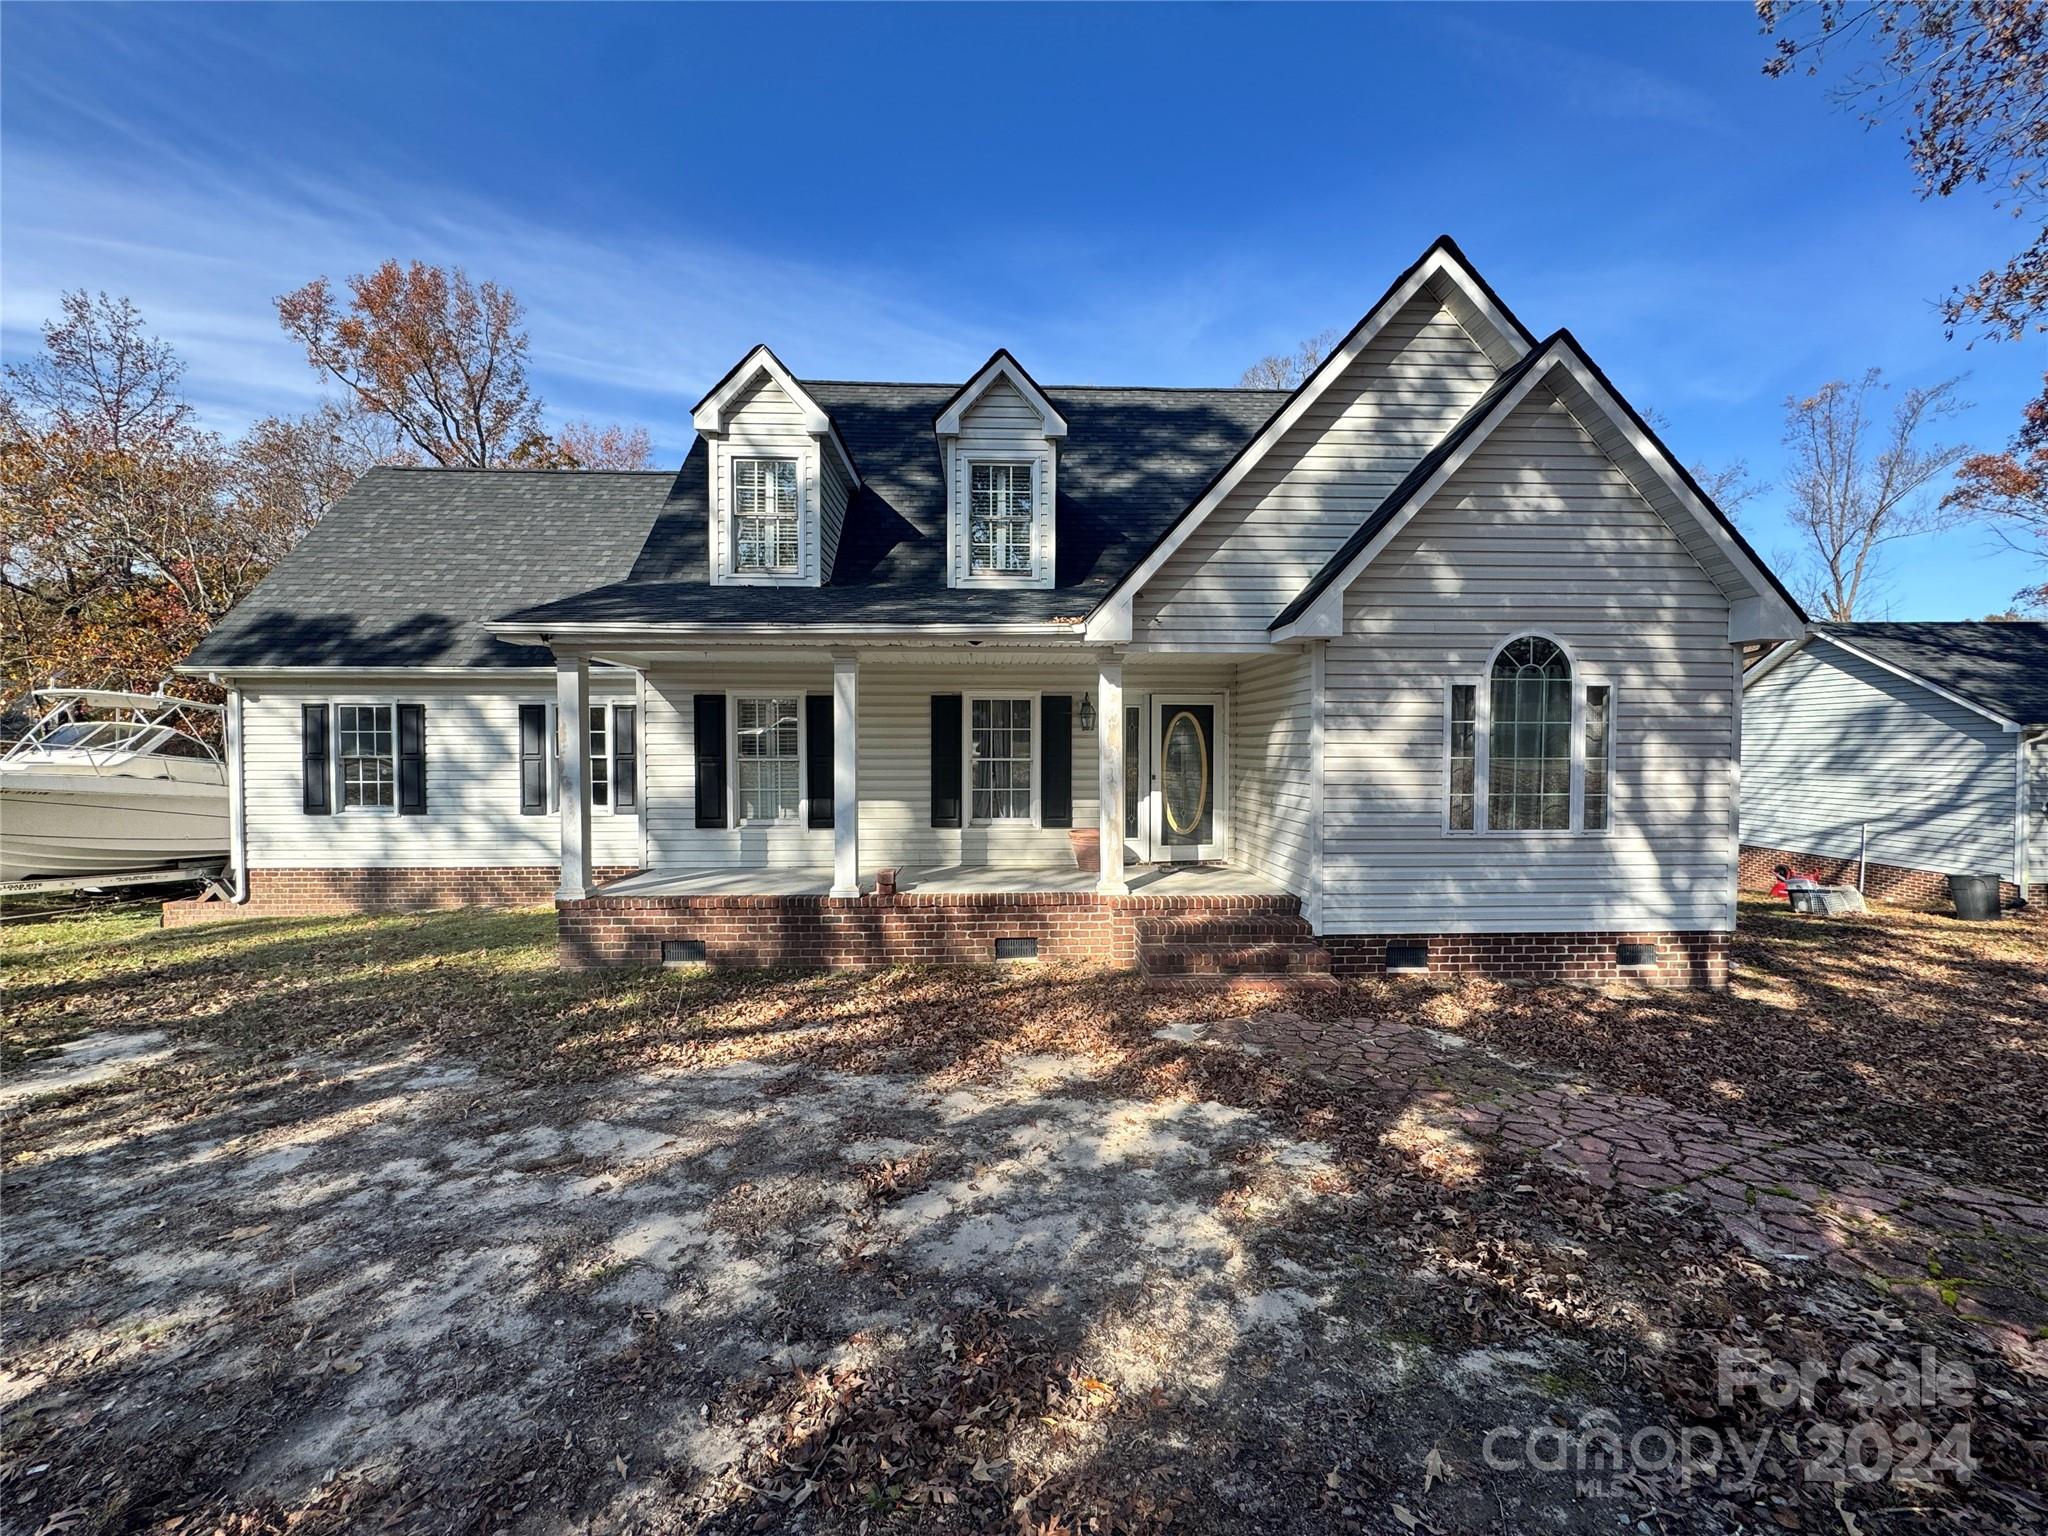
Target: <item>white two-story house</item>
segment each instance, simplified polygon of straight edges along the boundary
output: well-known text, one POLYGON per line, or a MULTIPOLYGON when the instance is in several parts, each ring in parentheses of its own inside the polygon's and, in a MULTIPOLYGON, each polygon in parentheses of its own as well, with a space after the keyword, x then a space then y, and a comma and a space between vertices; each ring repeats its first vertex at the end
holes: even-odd
POLYGON ((1723 974, 1736 885, 1741 646, 1800 634, 1795 602, 1567 332, 1535 338, 1446 239, 1393 284, 1298 390, 1043 386, 1006 350, 959 384, 807 381, 764 345, 745 355, 694 409, 695 442, 678 470, 641 474, 377 470, 366 476, 190 660, 229 689, 237 902, 176 906, 170 918, 555 899, 567 961, 847 964, 1080 957, 1176 975, 1412 969, 1715 983, 1723 974))

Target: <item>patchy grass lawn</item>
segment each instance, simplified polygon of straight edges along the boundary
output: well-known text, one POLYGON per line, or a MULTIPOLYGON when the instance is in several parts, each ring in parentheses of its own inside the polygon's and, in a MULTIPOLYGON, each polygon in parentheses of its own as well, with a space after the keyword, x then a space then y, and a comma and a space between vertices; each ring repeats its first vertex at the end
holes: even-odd
MULTIPOLYGON (((16 1530, 1437 1530, 2032 1529, 2048 1511, 2043 1382, 1951 1304, 1971 1282, 1931 1250, 1933 1303, 1830 1265, 1757 1256, 1691 1194, 1593 1185, 1543 1159, 1457 1138, 1444 1112, 1526 1081, 1595 1083, 2044 1199, 2048 1118, 2048 998, 2040 924, 1976 928, 1902 915, 1814 925, 1752 908, 1730 996, 1384 985, 1272 996, 1145 990, 1128 980, 1042 968, 849 976, 559 972, 548 912, 253 922, 159 933, 135 917, 52 923, 6 931, 5 1340, 0 1342, 0 1528, 16 1530), (1257 1007, 1454 1031, 1484 1046, 1367 1093, 1203 1040, 1257 1007), (1972 1374, 1964 1403, 1861 1407, 1830 1377, 1803 1408, 1715 1394, 1722 1350, 1833 1364, 1855 1344, 1916 1364, 1923 1344, 1972 1374), (1829 1484, 1803 1475, 1833 1427, 1870 1423, 1860 1440, 1909 1460, 1917 1431, 1969 1425, 1974 1476, 1829 1484), (1658 1427, 1727 1452, 1711 1476, 1658 1465, 1654 1437, 1620 1465, 1543 1471, 1609 1414, 1622 1439, 1658 1427)), ((1991 1233, 2024 1289, 2035 1252, 1991 1233)))

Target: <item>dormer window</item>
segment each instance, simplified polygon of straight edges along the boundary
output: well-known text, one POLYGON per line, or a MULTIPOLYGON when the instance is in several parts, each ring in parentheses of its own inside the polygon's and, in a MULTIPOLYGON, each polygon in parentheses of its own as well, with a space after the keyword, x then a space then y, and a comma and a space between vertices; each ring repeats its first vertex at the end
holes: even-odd
POLYGON ((708 480, 707 525, 710 581, 717 585, 821 586, 830 580, 850 500, 861 484, 859 474, 828 413, 766 347, 756 347, 692 411, 693 424, 705 443, 708 480))
POLYGON ((970 569, 973 574, 1030 574, 1033 570, 1034 464, 1027 462, 977 462, 970 464, 969 529, 970 569))
POLYGON ((799 570, 800 522, 797 461, 793 458, 736 458, 732 460, 736 570, 742 572, 788 574, 799 570))
POLYGON ((1058 447, 1068 432, 1065 420, 1008 351, 999 351, 942 407, 933 424, 940 443, 947 502, 948 585, 1051 587, 1055 580, 1058 447))

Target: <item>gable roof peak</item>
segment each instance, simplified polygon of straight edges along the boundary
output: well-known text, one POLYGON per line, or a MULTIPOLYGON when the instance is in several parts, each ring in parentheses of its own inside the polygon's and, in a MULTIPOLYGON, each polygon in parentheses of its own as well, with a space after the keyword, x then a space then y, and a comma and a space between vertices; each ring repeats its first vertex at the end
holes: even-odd
POLYGON ((1007 381, 1039 415, 1044 434, 1049 439, 1066 437, 1068 429, 1066 419, 1051 403, 1044 392, 1023 366, 1006 347, 999 347, 982 366, 941 408, 934 418, 934 429, 940 436, 958 436, 965 413, 983 394, 999 382, 1007 381))

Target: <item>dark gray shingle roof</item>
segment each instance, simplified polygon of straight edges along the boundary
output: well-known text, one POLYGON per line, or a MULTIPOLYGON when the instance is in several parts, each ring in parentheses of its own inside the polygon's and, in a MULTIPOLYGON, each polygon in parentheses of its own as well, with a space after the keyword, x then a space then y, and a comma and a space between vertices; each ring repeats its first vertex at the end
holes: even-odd
POLYGON ((1869 623, 1823 623, 1812 626, 1817 634, 1835 637, 1921 681, 1932 684, 2024 727, 2048 725, 2048 622, 1873 622, 1869 623))
POLYGON ((551 665, 545 648, 511 646, 489 635, 482 622, 508 608, 569 594, 625 576, 639 557, 675 481, 673 473, 490 471, 379 468, 366 473, 250 595, 216 625, 185 665, 228 670, 255 666, 339 666, 373 668, 551 665))
POLYGON ((1286 397, 1283 391, 1084 388, 1048 391, 1071 427, 1060 453, 1056 586, 1049 589, 950 590, 946 584, 944 491, 933 419, 955 385, 804 383, 830 414, 861 473, 830 579, 822 588, 709 586, 704 446, 696 444, 678 474, 378 469, 365 476, 254 592, 211 632, 187 665, 228 670, 257 666, 429 667, 548 665, 548 651, 497 641, 483 625, 506 615, 557 622, 709 622, 729 624, 999 623, 1086 615, 1286 397))
POLYGON ((628 623, 646 621, 746 624, 997 623, 1085 617, 1287 397, 1281 391, 1072 388, 1045 391, 1070 426, 1059 457, 1055 586, 1045 589, 955 589, 946 585, 945 505, 939 445, 931 425, 956 386, 800 381, 830 415, 864 480, 851 502, 832 574, 821 588, 710 586, 708 570, 705 449, 695 445, 627 580, 503 615, 527 623, 628 623))

